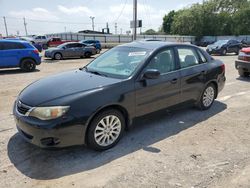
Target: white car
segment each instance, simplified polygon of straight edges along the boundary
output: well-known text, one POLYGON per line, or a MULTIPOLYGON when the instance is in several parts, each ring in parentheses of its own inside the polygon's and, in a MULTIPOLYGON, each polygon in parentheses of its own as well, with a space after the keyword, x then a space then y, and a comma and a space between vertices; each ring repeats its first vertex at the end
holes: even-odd
POLYGON ((45 35, 36 35, 38 36, 33 36, 34 42, 42 45, 43 49, 47 49, 48 48, 48 44, 47 44, 49 40, 45 35))

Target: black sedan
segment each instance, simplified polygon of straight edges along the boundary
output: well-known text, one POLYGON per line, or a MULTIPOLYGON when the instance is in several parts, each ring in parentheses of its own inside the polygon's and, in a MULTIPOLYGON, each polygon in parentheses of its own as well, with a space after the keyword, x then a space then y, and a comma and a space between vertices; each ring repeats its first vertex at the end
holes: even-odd
POLYGON ((210 54, 215 54, 226 55, 228 53, 236 53, 234 54, 238 55, 240 50, 242 47, 242 43, 236 40, 220 40, 212 44, 207 46, 207 50, 206 51, 210 54))
POLYGON ((21 92, 16 101, 13 110, 18 130, 21 135, 29 142, 42 147, 65 147, 65 146, 86 144, 90 147, 97 150, 103 150, 108 149, 115 145, 123 135, 125 128, 129 128, 132 124, 134 118, 179 104, 189 101, 193 103, 202 110, 206 110, 210 108, 218 94, 223 89, 225 82, 225 66, 221 61, 215 60, 204 51, 195 46, 183 44, 175 44, 163 42, 151 41, 153 42, 146 41, 142 42, 135 42, 119 46, 112 49, 101 55, 86 66, 77 70, 67 72, 45 78, 37 81, 27 87, 21 92))

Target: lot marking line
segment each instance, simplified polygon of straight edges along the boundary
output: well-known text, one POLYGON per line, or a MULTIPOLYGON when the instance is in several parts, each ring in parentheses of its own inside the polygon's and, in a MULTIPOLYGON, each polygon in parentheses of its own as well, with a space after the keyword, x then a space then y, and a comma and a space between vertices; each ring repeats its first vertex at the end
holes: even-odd
POLYGON ((250 91, 246 91, 248 92, 239 92, 235 94, 231 95, 223 96, 225 97, 220 97, 218 100, 223 102, 224 101, 228 100, 234 97, 239 96, 246 95, 244 94, 250 93, 250 91))

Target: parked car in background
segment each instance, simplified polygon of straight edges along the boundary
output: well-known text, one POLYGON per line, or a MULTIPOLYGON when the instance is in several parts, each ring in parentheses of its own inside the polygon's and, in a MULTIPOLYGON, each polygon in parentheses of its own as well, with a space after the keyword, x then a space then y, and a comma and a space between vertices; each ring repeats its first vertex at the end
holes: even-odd
POLYGON ((33 38, 27 37, 18 37, 14 38, 7 38, 5 39, 12 40, 21 40, 26 41, 33 45, 35 47, 36 47, 39 52, 42 52, 42 46, 41 45, 34 42, 33 38))
POLYGON ((61 40, 61 38, 57 37, 53 37, 49 39, 47 43, 48 47, 56 47, 67 42, 76 42, 78 41, 65 40, 61 40))
POLYGON ((45 57, 54 59, 58 60, 66 58, 71 58, 78 57, 83 58, 81 57, 86 57, 88 58, 96 54, 96 50, 95 47, 86 45, 78 42, 69 42, 60 45, 54 48, 51 48, 45 51, 45 57))
POLYGON ((4 40, 0 40, 0 68, 10 68, 19 67, 23 70, 28 72, 33 71, 35 70, 36 66, 40 64, 41 62, 41 58, 39 55, 39 51, 32 45, 29 42, 20 40, 8 40, 2 39, 4 40))
POLYGON ((250 47, 250 40, 243 39, 242 41, 241 39, 242 46, 245 47, 250 47))
POLYGON ((189 45, 153 41, 141 42, 139 41, 115 47, 95 59, 85 67, 75 70, 51 76, 37 81, 25 88, 19 95, 14 105, 13 112, 20 135, 29 142, 42 147, 65 147, 65 146, 86 144, 90 147, 96 150, 103 150, 111 148, 119 141, 123 134, 125 129, 132 125, 133 119, 160 110, 165 109, 171 106, 188 102, 193 103, 202 110, 206 110, 210 108, 218 94, 223 89, 225 82, 225 66, 221 61, 215 60, 204 51, 197 47, 189 45))
POLYGON ((84 40, 80 41, 80 42, 87 45, 91 45, 95 47, 98 54, 99 53, 100 53, 102 49, 102 48, 101 44, 99 40, 84 40))
POLYGON ((30 42, 33 46, 37 48, 39 52, 42 52, 43 49, 41 44, 38 43, 34 43, 36 42, 32 39, 34 38, 26 37, 19 37, 20 40, 22 40, 30 42))
POLYGON ((36 35, 38 36, 33 36, 34 42, 41 45, 43 49, 47 49, 48 47, 47 43, 49 39, 44 35, 36 35))
POLYGON ((242 43, 236 40, 220 40, 212 44, 207 46, 207 50, 206 50, 211 56, 211 54, 215 54, 226 55, 228 53, 235 53, 237 56, 242 47, 242 43))
POLYGON ((250 76, 250 48, 243 48, 240 52, 238 58, 238 60, 236 60, 235 65, 236 69, 237 69, 239 74, 241 77, 245 77, 250 76))

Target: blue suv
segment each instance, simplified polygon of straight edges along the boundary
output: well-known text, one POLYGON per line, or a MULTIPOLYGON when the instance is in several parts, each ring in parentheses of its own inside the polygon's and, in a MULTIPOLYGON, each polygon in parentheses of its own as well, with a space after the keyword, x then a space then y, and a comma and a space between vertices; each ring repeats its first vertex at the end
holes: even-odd
POLYGON ((29 72, 34 71, 37 65, 41 64, 41 58, 39 55, 39 51, 32 45, 28 42, 19 40, 0 40, 0 68, 10 68, 19 67, 23 70, 29 72))
POLYGON ((96 49, 97 53, 101 53, 99 52, 103 49, 102 48, 101 44, 99 40, 83 40, 79 42, 87 45, 89 45, 94 46, 96 49))

